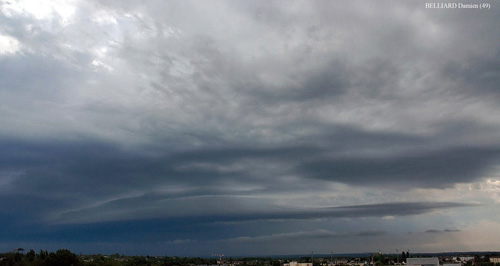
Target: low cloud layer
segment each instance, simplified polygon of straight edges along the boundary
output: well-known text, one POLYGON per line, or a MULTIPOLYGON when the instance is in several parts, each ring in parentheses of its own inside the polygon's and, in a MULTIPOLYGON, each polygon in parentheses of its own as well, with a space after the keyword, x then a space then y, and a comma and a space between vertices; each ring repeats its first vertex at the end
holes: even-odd
POLYGON ((430 230, 426 230, 425 233, 451 233, 460 232, 460 230, 456 229, 448 229, 440 230, 432 229, 428 229, 430 230))

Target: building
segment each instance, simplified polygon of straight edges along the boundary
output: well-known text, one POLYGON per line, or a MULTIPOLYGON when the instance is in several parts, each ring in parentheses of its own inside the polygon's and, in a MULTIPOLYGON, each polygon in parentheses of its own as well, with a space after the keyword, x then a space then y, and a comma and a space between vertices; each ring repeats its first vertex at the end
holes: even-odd
POLYGON ((474 257, 472 256, 460 256, 462 257, 457 257, 457 260, 460 260, 462 262, 466 262, 475 260, 474 259, 474 257))
POLYGON ((436 257, 433 257, 429 258, 407 258, 406 261, 407 262, 407 266, 439 266, 439 259, 436 257))
POLYGON ((292 261, 288 263, 284 263, 283 266, 313 266, 312 263, 299 263, 295 261, 292 261))
POLYGON ((500 257, 490 257, 490 262, 495 263, 500 263, 500 257))

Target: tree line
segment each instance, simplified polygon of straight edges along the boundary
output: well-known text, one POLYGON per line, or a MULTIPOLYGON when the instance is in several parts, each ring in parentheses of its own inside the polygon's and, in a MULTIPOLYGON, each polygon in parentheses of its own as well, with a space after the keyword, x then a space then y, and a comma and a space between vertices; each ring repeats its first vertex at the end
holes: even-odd
POLYGON ((121 256, 117 254, 109 256, 99 255, 87 255, 79 256, 66 249, 60 249, 55 252, 50 252, 42 250, 38 253, 32 250, 26 253, 17 251, 0 254, 0 266, 177 266, 200 265, 213 265, 218 263, 215 259, 195 258, 173 257, 161 257, 139 256, 121 256))

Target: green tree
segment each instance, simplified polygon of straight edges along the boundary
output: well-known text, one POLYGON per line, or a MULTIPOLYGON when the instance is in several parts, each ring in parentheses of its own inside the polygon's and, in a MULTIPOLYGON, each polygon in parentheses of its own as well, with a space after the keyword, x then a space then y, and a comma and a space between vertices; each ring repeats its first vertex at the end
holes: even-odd
POLYGON ((35 251, 31 249, 26 255, 26 259, 31 263, 33 263, 35 260, 36 255, 35 251))
POLYGON ((136 256, 138 257, 133 257, 130 259, 126 261, 125 266, 151 266, 152 264, 152 262, 146 258, 142 256, 136 256))

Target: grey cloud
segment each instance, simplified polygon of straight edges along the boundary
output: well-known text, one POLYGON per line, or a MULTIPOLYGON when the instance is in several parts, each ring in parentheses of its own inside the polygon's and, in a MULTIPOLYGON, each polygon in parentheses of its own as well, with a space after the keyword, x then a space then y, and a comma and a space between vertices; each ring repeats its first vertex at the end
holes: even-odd
POLYGON ((432 229, 428 229, 430 230, 426 230, 425 233, 433 233, 431 234, 440 233, 454 233, 459 232, 462 230, 454 229, 448 229, 440 230, 432 229))
POLYGON ((389 203, 381 204, 361 205, 337 207, 327 208, 333 214, 337 213, 343 215, 356 217, 357 216, 377 216, 400 215, 413 215, 428 212, 433 210, 450 208, 479 206, 475 204, 447 202, 406 202, 402 203, 389 203))
POLYGON ((332 60, 332 62, 327 62, 318 70, 311 70, 310 73, 303 73, 300 75, 290 73, 288 78, 294 81, 292 84, 284 84, 280 86, 268 86, 265 81, 256 81, 247 83, 247 88, 242 92, 246 95, 252 96, 257 100, 269 104, 280 104, 297 102, 302 104, 306 102, 310 104, 315 102, 334 101, 340 100, 341 97, 347 93, 347 89, 351 86, 350 74, 344 62, 337 62, 332 60))
MULTIPOLYGON (((338 159, 326 162, 319 168, 317 162, 328 156, 327 150, 311 145, 293 147, 257 148, 224 148, 170 153, 159 150, 151 154, 140 152, 132 153, 104 143, 86 142, 76 144, 3 142, 2 149, 3 156, 0 162, 4 170, 14 174, 7 175, 9 190, 3 191, 4 195, 26 195, 38 202, 40 211, 65 212, 60 221, 77 221, 86 216, 88 220, 101 219, 121 220, 133 217, 142 218, 181 215, 177 212, 159 211, 175 209, 174 205, 182 206, 193 215, 198 211, 216 217, 219 209, 235 210, 230 216, 221 220, 242 219, 310 219, 326 217, 353 217, 420 214, 439 208, 467 206, 453 203, 417 203, 350 206, 319 210, 297 210, 288 212, 274 207, 272 203, 264 199, 253 204, 252 195, 284 194, 312 188, 301 183, 295 184, 283 183, 289 173, 297 173, 294 168, 297 164, 304 177, 324 178, 313 175, 338 175, 326 180, 366 186, 409 183, 413 186, 443 186, 457 182, 464 182, 483 177, 480 171, 485 171, 497 154, 495 150, 473 150, 452 151, 434 156, 425 156, 405 158, 368 160, 364 158, 338 159), (54 209, 55 205, 42 203, 46 200, 64 199, 65 205, 54 209), (237 209, 245 210, 253 214, 248 216, 237 209), (247 206, 266 206, 264 210, 247 206), (448 170, 449 165, 456 165, 454 170, 448 170), (227 202, 235 202, 234 206, 229 206, 227 202), (440 173, 446 178, 438 179, 440 173), (201 209, 192 206, 206 206, 201 209), (96 217, 92 213, 102 213, 96 217), (103 202, 96 205, 91 202, 103 202)), ((13 206, 25 206, 30 203, 11 199, 13 206)), ((384 136, 367 136, 385 143, 384 136)))
POLYGON ((379 231, 373 230, 371 231, 363 231, 356 234, 356 236, 379 236, 387 234, 387 232, 383 231, 379 231))
MULTIPOLYGON (((368 217, 403 216, 423 214, 437 210, 444 209, 467 207, 478 207, 474 204, 446 202, 416 202, 345 206, 322 208, 296 209, 282 206, 275 206, 264 199, 256 199, 239 196, 210 195, 198 196, 178 197, 166 195, 144 195, 136 197, 129 197, 104 203, 98 206, 64 212, 55 218, 55 222, 66 223, 74 223, 136 219, 161 218, 183 218, 193 217, 208 222, 233 221, 282 220, 306 220, 324 218, 345 218, 368 217)), ((371 232, 364 232, 366 236, 371 232)))
POLYGON ((496 51, 492 51, 492 54, 484 57, 471 57, 459 62, 451 62, 446 65, 442 71, 444 77, 463 85, 457 89, 466 94, 472 95, 472 97, 490 97, 488 96, 498 97, 499 91, 498 85, 500 81, 499 77, 500 75, 499 71, 500 67, 500 49, 496 51))
MULTIPOLYGON (((63 145, 38 144, 34 145, 18 144, 3 145, 3 152, 10 154, 1 163, 12 172, 22 173, 17 181, 20 188, 36 191, 39 182, 49 190, 60 191, 71 191, 93 195, 104 195, 112 191, 117 193, 125 188, 146 189, 163 185, 187 185, 208 186, 231 180, 239 180, 242 184, 262 186, 286 186, 276 179, 270 178, 263 180, 254 175, 259 171, 259 175, 285 175, 295 172, 294 166, 306 177, 312 177, 325 180, 361 185, 385 185, 389 182, 404 186, 435 186, 445 186, 458 182, 466 182, 481 179, 496 162, 497 150, 462 149, 426 154, 394 158, 377 157, 372 159, 361 156, 345 158, 343 146, 336 145, 339 153, 338 158, 329 159, 331 152, 324 147, 320 148, 318 144, 289 147, 250 148, 242 147, 197 150, 193 152, 179 152, 171 154, 160 151, 154 156, 139 153, 133 154, 112 146, 95 143, 63 145), (272 171, 265 167, 273 165, 282 165, 272 171), (258 165, 267 166, 254 169, 258 165)), ((385 136, 359 134, 354 131, 347 131, 351 136, 357 134, 375 148, 391 143, 385 136)), ((348 141, 341 144, 349 148, 348 141)), ((403 144, 406 138, 401 138, 403 144)))
POLYGON ((5 204, 1 210, 27 209, 32 208, 38 209, 31 215, 48 216, 44 218, 57 223, 74 223, 169 217, 204 217, 208 221, 244 221, 278 219, 302 219, 360 217, 376 217, 420 214, 443 208, 465 207, 470 205, 457 203, 396 203, 373 205, 364 205, 311 209, 285 209, 272 203, 265 198, 258 200, 251 196, 261 194, 265 195, 273 191, 280 193, 304 188, 299 184, 285 185, 278 180, 262 179, 249 170, 248 159, 257 159, 271 162, 275 160, 295 161, 319 150, 301 147, 276 149, 227 149, 199 151, 194 153, 166 154, 160 156, 137 153, 133 154, 109 145, 89 142, 78 144, 3 143, 1 152, 10 156, 1 156, 0 163, 3 169, 18 174, 8 185, 9 189, 2 192, 5 204), (245 162, 241 168, 228 167, 235 161, 245 162), (241 188, 223 185, 227 183, 232 184, 240 184, 241 188))
POLYGON ((386 158, 382 157, 372 158, 337 158, 317 160, 313 162, 307 162, 298 167, 298 171, 302 172, 305 176, 360 185, 383 185, 388 181, 400 184, 406 183, 411 186, 436 187, 443 187, 462 182, 468 182, 482 178, 489 174, 498 163, 499 150, 492 148, 456 148, 442 151, 424 152, 417 154, 386 158))
POLYGON ((276 241, 276 242, 287 241, 301 240, 308 239, 326 239, 345 238, 359 236, 376 236, 383 235, 387 232, 381 231, 359 232, 351 232, 347 233, 345 232, 339 233, 326 230, 316 230, 314 231, 306 231, 286 233, 275 234, 262 236, 246 236, 220 240, 220 241, 227 242, 241 243, 252 242, 264 242, 264 243, 276 241))

